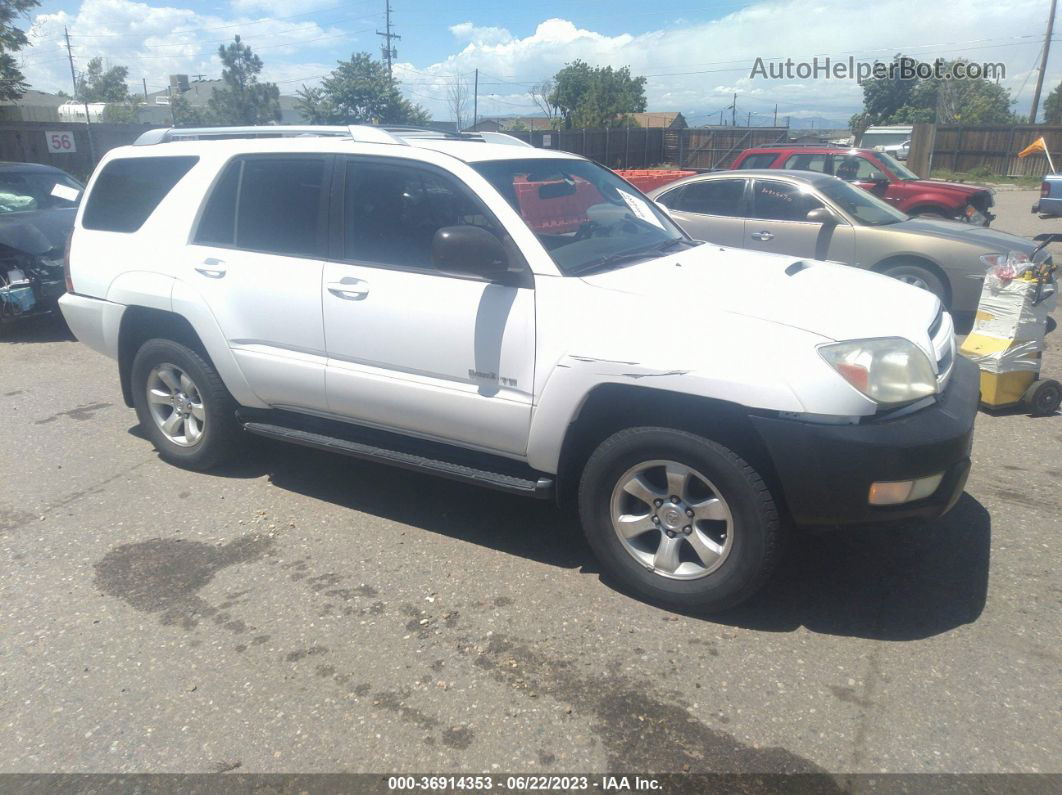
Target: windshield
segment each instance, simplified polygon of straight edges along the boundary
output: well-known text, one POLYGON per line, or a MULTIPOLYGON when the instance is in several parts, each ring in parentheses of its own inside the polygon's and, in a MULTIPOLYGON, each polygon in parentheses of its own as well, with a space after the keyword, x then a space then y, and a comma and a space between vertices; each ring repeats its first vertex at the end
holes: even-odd
POLYGON ((510 203, 540 240, 562 273, 572 275, 658 255, 667 249, 691 242, 673 222, 652 202, 612 172, 590 161, 571 159, 542 158, 534 159, 487 161, 472 164, 510 203))
POLYGON ((875 196, 840 179, 835 178, 823 180, 815 185, 821 194, 861 224, 869 226, 879 226, 896 223, 908 219, 908 216, 875 196))
POLYGON ((883 164, 895 174, 898 178, 906 180, 917 180, 921 178, 901 163, 888 153, 884 152, 877 152, 876 154, 883 164))
POLYGON ((73 208, 77 206, 83 186, 68 176, 58 172, 36 171, 0 171, 0 214, 5 214, 32 210, 73 208))

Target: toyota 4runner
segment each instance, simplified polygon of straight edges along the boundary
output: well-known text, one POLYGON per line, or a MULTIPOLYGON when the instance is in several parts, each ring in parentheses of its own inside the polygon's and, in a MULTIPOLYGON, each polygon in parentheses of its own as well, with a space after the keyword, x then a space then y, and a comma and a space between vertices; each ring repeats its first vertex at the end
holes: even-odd
POLYGON ((956 355, 951 319, 933 295, 883 276, 827 263, 715 246, 689 239, 653 201, 611 172, 577 155, 533 149, 500 134, 457 136, 400 128, 357 126, 153 131, 105 156, 88 185, 69 247, 63 314, 80 341, 116 359, 123 396, 164 461, 202 470, 237 452, 243 431, 538 498, 576 502, 585 532, 609 579, 643 598, 687 611, 718 610, 744 600, 766 580, 790 527, 940 516, 958 499, 967 475, 978 391, 976 366, 956 355))

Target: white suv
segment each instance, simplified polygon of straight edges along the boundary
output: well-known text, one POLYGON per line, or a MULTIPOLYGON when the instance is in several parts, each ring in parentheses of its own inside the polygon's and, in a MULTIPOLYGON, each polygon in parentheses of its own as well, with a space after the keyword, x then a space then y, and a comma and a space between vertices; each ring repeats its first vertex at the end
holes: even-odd
POLYGON ((79 340, 117 360, 122 392, 163 459, 202 470, 236 451, 243 431, 535 497, 577 500, 584 530, 608 577, 641 597, 684 610, 722 609, 749 597, 773 569, 788 527, 938 516, 952 506, 964 487, 978 397, 977 369, 955 355, 952 322, 933 295, 886 277, 837 265, 721 247, 689 239, 662 209, 608 169, 567 153, 535 149, 502 135, 456 136, 408 129, 355 126, 348 128, 243 128, 154 131, 104 157, 89 183, 73 232, 62 311, 79 340))

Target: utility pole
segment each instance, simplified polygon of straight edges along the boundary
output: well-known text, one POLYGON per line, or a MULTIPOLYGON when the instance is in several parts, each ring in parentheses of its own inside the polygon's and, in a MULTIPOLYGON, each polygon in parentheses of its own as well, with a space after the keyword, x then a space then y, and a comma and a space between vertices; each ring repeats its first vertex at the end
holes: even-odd
POLYGON ((1043 82, 1048 60, 1050 45, 1055 17, 1057 0, 1052 0, 1047 26, 1043 48, 1043 52, 1033 98, 1029 121, 1030 124, 1035 124, 1036 120, 1043 82))
POLYGON ((478 68, 475 69, 474 86, 474 101, 473 122, 472 129, 475 130, 478 119, 478 68))
POLYGON ((778 115, 777 110, 778 112, 778 107, 777 103, 775 103, 774 110, 774 117, 773 126, 777 128, 777 121, 778 115))
POLYGON ((732 112, 731 119, 731 126, 736 126, 736 91, 733 95, 733 99, 732 104, 730 108, 732 112))
MULTIPOLYGON (((75 101, 78 93, 78 88, 72 53, 68 28, 64 27, 64 33, 73 87, 73 94, 75 101)), ((88 142, 90 156, 93 167, 95 167, 96 160, 94 144, 92 138, 88 102, 83 96, 84 107, 86 116, 86 134, 88 142)))
POLYGON ((393 81, 392 68, 392 59, 397 57, 397 50, 392 44, 392 40, 396 40, 401 39, 401 36, 392 32, 391 23, 391 8, 389 0, 385 0, 385 31, 376 30, 376 34, 384 39, 384 43, 381 47, 383 58, 387 66, 389 80, 393 81))
POLYGON ((145 101, 146 103, 148 100, 148 91, 146 83, 146 78, 142 78, 143 86, 143 90, 145 101))
POLYGON ((752 113, 750 110, 747 115, 747 122, 746 126, 749 127, 751 126, 751 117, 752 113))

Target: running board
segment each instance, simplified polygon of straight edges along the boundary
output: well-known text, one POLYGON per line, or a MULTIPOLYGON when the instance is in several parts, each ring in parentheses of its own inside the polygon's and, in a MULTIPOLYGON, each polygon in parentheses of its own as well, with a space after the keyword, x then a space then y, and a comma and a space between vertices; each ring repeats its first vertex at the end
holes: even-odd
POLYGON ((297 444, 364 460, 372 461, 494 489, 522 496, 544 499, 553 498, 554 480, 547 476, 531 477, 492 471, 414 452, 388 448, 368 443, 265 422, 249 421, 243 424, 244 430, 256 435, 297 444))

